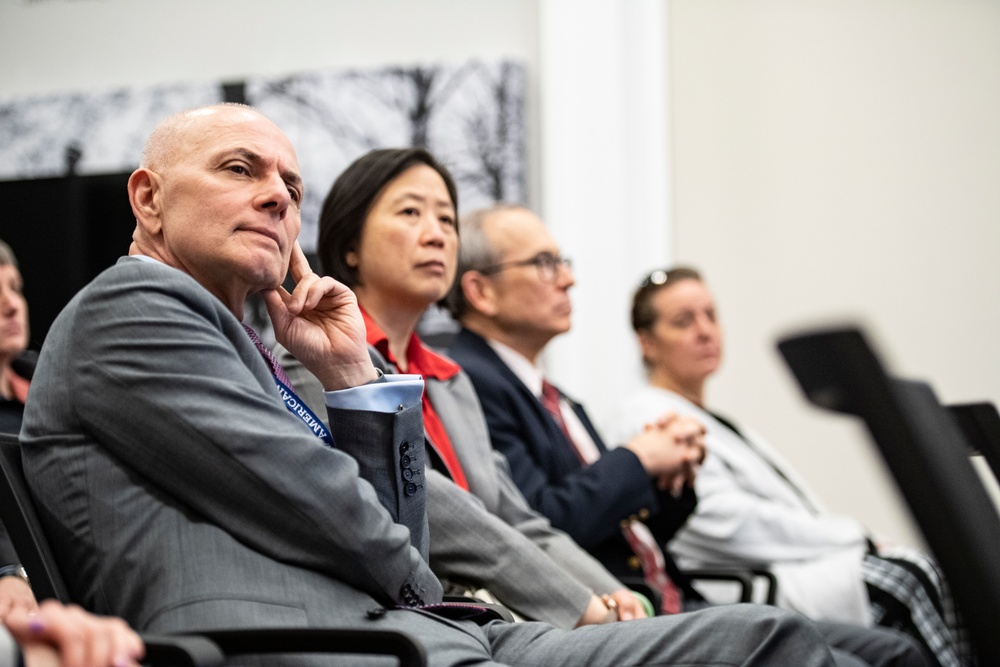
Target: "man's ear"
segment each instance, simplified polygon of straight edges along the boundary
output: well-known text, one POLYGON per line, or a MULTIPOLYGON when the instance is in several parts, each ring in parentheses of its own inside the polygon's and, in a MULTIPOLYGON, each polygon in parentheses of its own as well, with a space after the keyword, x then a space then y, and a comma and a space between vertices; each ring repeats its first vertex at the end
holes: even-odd
POLYGON ((142 228, 145 233, 152 236, 158 235, 162 226, 161 215, 161 183, 157 174, 149 169, 139 168, 133 172, 128 181, 128 190, 130 203, 138 225, 142 228))
POLYGON ((471 270, 466 272, 461 276, 460 285, 464 296, 471 309, 487 317, 494 317, 497 312, 497 291, 488 277, 477 271, 471 270))

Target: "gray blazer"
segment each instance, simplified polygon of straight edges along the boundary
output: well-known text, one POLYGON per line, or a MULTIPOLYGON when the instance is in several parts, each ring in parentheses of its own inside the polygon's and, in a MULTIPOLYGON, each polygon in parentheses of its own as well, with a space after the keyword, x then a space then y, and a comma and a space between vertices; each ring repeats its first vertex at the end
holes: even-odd
MULTIPOLYGON (((566 629, 575 626, 593 593, 604 594, 624 586, 564 533, 553 528, 547 518, 532 510, 510 477, 505 458, 492 450, 482 410, 469 378, 462 372, 444 382, 425 377, 425 390, 451 440, 473 495, 464 492, 442 473, 428 470, 427 511, 430 529, 430 564, 435 573, 447 582, 485 588, 506 605, 528 618, 542 620, 566 629)), ((301 399, 312 406, 323 404, 322 386, 294 357, 281 350, 278 357, 301 399)), ((377 350, 368 347, 374 363, 385 372, 397 372, 377 350)))
MULTIPOLYGON (((316 625, 371 628, 370 609, 440 601, 442 587, 411 542, 411 530, 422 542, 425 493, 398 497, 395 517, 379 503, 374 486, 358 477, 358 463, 344 452, 325 447, 278 399, 271 374, 239 323, 224 305, 186 274, 156 262, 125 257, 77 295, 51 327, 35 376, 22 434, 26 474, 73 598, 94 612, 122 616, 139 630, 167 632, 209 627, 316 625)), ((354 455, 369 458, 368 468, 388 471, 382 485, 392 491, 400 471, 396 443, 411 442, 412 452, 422 459, 422 422, 418 406, 393 414, 330 410, 333 435, 341 447, 361 442, 354 455)), ((426 623, 418 613, 400 611, 397 628, 426 623)))

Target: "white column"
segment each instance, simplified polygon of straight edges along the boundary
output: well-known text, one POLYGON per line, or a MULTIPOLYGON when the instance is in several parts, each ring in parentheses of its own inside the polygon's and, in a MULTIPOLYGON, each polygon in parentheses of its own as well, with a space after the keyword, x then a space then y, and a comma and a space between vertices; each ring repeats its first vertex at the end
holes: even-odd
POLYGON ((573 291, 574 321, 572 332, 556 339, 546 350, 544 363, 549 373, 579 400, 585 403, 594 420, 603 421, 616 398, 642 380, 641 362, 628 321, 630 293, 646 273, 667 264, 671 256, 669 133, 667 55, 667 6, 665 0, 540 0, 539 38, 540 42, 541 214, 566 255, 573 259, 577 283, 573 291))

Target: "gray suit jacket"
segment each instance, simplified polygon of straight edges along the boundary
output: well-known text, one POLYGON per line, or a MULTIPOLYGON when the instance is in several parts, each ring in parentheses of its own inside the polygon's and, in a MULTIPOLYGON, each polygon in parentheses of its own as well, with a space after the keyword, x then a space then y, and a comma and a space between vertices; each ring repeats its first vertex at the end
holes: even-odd
MULTIPOLYGON (((451 440, 473 495, 466 493, 438 471, 428 470, 427 511, 430 528, 430 564, 435 573, 447 582, 485 588, 506 605, 526 617, 569 629, 577 623, 593 593, 608 593, 624 586, 564 533, 553 528, 547 519, 530 508, 511 478, 505 458, 492 450, 481 406, 468 377, 462 371, 445 382, 425 377, 425 389, 451 440)), ((285 351, 279 351, 279 359, 300 397, 311 406, 323 405, 322 386, 306 369, 285 351)), ((368 347, 374 363, 385 372, 397 372, 377 350, 368 347)))
MULTIPOLYGON (((224 305, 186 274, 156 262, 125 257, 78 294, 51 327, 35 376, 22 435, 26 473, 73 598, 94 612, 121 615, 138 629, 163 632, 219 626, 285 625, 372 626, 366 612, 379 607, 439 601, 442 587, 410 540, 411 531, 422 540, 424 492, 397 498, 395 517, 379 503, 374 487, 358 477, 358 464, 344 452, 326 447, 278 401, 272 376, 240 324, 224 305)), ((358 442, 357 455, 371 459, 366 467, 386 471, 385 486, 393 495, 400 470, 396 443, 407 442, 422 459, 422 422, 418 406, 393 414, 331 410, 334 437, 342 447, 358 442)), ((421 613, 389 612, 404 630, 421 613)))

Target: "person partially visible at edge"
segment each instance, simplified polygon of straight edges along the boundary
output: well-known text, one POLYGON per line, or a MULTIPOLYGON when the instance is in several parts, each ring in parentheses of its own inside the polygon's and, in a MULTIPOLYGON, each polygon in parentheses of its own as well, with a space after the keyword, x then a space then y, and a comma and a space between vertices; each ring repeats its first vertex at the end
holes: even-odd
POLYGON ((19 433, 21 425, 25 401, 27 397, 30 378, 19 374, 11 365, 25 352, 29 342, 29 333, 27 303, 23 294, 23 282, 15 255, 6 242, 0 241, 0 433, 19 433))
MULTIPOLYGON (((11 367, 25 353, 29 340, 27 304, 23 294, 23 283, 16 257, 9 245, 0 240, 0 432, 16 434, 20 432, 25 402, 28 394, 29 380, 11 367)), ((22 609, 29 612, 37 609, 37 604, 5 528, 0 524, 0 620, 13 610, 22 609)))
MULTIPOLYGON (((404 631, 423 644, 430 665, 831 664, 830 653, 808 621, 774 608, 724 609, 562 631, 544 623, 505 623, 477 613, 472 619, 447 618, 440 582, 427 565, 423 425, 419 406, 422 382, 410 376, 380 379, 368 355, 363 320, 352 293, 338 281, 313 274, 298 243, 302 181, 294 148, 281 130, 258 112, 240 105, 215 105, 170 116, 155 129, 127 190, 137 222, 130 253, 80 291, 53 323, 35 371, 22 434, 25 471, 71 595, 89 609, 121 616, 145 632, 183 632, 208 627, 300 626, 404 631), (262 292, 277 338, 327 389, 328 433, 305 411, 270 352, 240 322, 246 297, 262 292), (280 287, 289 268, 296 285, 290 294, 280 287)), ((381 658, 306 655, 280 658, 282 665, 385 664, 381 658)))

